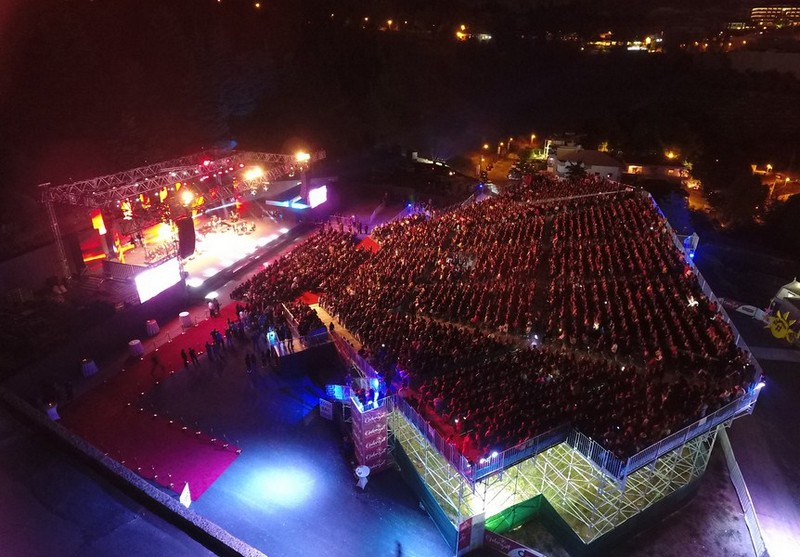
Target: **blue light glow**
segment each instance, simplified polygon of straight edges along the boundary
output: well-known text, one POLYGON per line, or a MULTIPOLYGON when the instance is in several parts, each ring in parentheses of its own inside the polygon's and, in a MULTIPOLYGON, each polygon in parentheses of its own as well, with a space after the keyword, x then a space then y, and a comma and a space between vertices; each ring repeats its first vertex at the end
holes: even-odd
POLYGON ((314 475, 296 465, 288 466, 273 466, 259 474, 254 480, 250 494, 256 501, 281 507, 296 507, 308 504, 314 494, 315 480, 314 475))

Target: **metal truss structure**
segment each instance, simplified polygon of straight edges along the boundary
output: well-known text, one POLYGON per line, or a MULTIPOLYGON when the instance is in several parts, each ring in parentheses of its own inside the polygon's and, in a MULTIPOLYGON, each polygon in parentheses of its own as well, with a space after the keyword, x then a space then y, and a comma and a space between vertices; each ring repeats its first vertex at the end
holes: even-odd
POLYGON ((54 186, 47 184, 41 186, 40 200, 45 204, 56 203, 89 207, 99 207, 112 206, 117 202, 144 194, 148 194, 181 181, 207 176, 234 169, 240 164, 263 164, 267 167, 259 180, 263 182, 270 181, 291 173, 296 169, 324 158, 326 153, 322 151, 315 153, 306 161, 299 161, 296 155, 241 151, 205 151, 188 156, 92 179, 54 186))
POLYGON ((565 522, 584 543, 588 544, 621 525, 629 519, 702 476, 708 463, 719 428, 728 424, 722 424, 690 440, 629 475, 622 481, 607 473, 565 441, 531 458, 484 479, 471 483, 451 465, 427 439, 399 410, 395 409, 389 416, 389 426, 396 440, 407 454, 416 471, 453 525, 457 527, 462 520, 483 512, 487 519, 542 495, 565 522))
MULTIPOLYGON (((242 165, 262 164, 266 167, 257 179, 245 183, 249 187, 254 188, 283 176, 305 171, 309 164, 325 158, 325 150, 304 156, 245 151, 213 150, 200 152, 195 154, 91 179, 54 186, 49 184, 40 185, 40 201, 45 205, 53 234, 56 242, 63 274, 66 278, 71 275, 55 208, 56 204, 83 206, 89 208, 100 208, 113 207, 122 201, 137 197, 141 194, 149 194, 177 183, 236 170, 242 165)), ((220 198, 233 198, 236 194, 233 185, 217 182, 220 198)))

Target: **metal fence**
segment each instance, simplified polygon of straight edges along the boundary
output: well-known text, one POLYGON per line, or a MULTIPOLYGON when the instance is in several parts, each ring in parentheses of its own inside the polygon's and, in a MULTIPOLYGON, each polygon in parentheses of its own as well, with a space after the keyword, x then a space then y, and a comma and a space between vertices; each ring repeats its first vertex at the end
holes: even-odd
POLYGON ((707 416, 702 418, 679 431, 663 439, 651 446, 628 458, 624 465, 622 477, 616 476, 621 479, 669 452, 679 447, 692 439, 733 418, 737 415, 744 412, 750 412, 758 397, 760 388, 753 388, 749 392, 707 416))
POLYGON ((331 332, 330 336, 333 341, 339 355, 345 360, 355 367, 365 376, 369 378, 375 378, 380 379, 380 375, 353 347, 336 332, 331 332))
POLYGON ((568 424, 564 424, 525 441, 515 446, 498 453, 492 453, 478 462, 472 475, 473 481, 477 481, 528 459, 566 440, 572 428, 568 424))
POLYGON ((301 336, 299 332, 299 324, 297 320, 292 313, 284 303, 282 303, 281 306, 287 323, 292 332, 295 338, 299 338, 301 336))
POLYGON ((393 408, 401 412, 408 422, 410 422, 421 435, 463 476, 471 482, 473 477, 473 467, 469 462, 461 453, 456 446, 450 443, 442 437, 440 433, 411 406, 401 396, 393 395, 393 408))
POLYGON ((718 439, 725 455, 731 481, 737 493, 744 514, 745 522, 748 528, 753 546, 755 551, 756 557, 768 557, 768 553, 752 501, 741 471, 733 453, 726 431, 724 429, 718 434, 718 439))

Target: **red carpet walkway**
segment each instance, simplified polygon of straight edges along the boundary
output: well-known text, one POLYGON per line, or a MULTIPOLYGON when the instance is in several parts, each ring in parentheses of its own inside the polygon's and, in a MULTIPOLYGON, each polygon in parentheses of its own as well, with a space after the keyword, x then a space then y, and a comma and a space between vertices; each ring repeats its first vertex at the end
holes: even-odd
POLYGON ((359 243, 357 247, 375 253, 380 250, 380 245, 374 240, 369 236, 367 236, 359 243))
POLYGON ((163 380, 170 372, 183 373, 184 367, 180 351, 192 347, 199 353, 203 351, 211 330, 216 328, 224 332, 227 317, 234 318, 235 309, 230 305, 223 309, 221 317, 204 320, 163 346, 155 353, 163 366, 155 369, 149 353, 142 359, 129 359, 122 370, 95 389, 82 396, 61 411, 62 424, 133 471, 179 493, 188 481, 193 501, 198 499, 237 457, 238 449, 231 445, 226 448, 222 440, 214 440, 208 435, 140 408, 139 397, 154 387, 156 379, 163 380))

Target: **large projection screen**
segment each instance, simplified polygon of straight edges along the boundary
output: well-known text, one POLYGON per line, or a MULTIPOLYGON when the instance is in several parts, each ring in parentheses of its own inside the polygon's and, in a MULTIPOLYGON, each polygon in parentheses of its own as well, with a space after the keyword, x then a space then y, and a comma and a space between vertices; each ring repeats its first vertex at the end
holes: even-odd
POLYGON ((316 207, 327 201, 327 186, 323 185, 323 186, 309 190, 309 205, 312 209, 316 207))
POLYGON ((177 258, 172 258, 157 266, 146 270, 135 276, 135 282, 140 301, 143 303, 178 283, 181 279, 180 266, 177 258))

